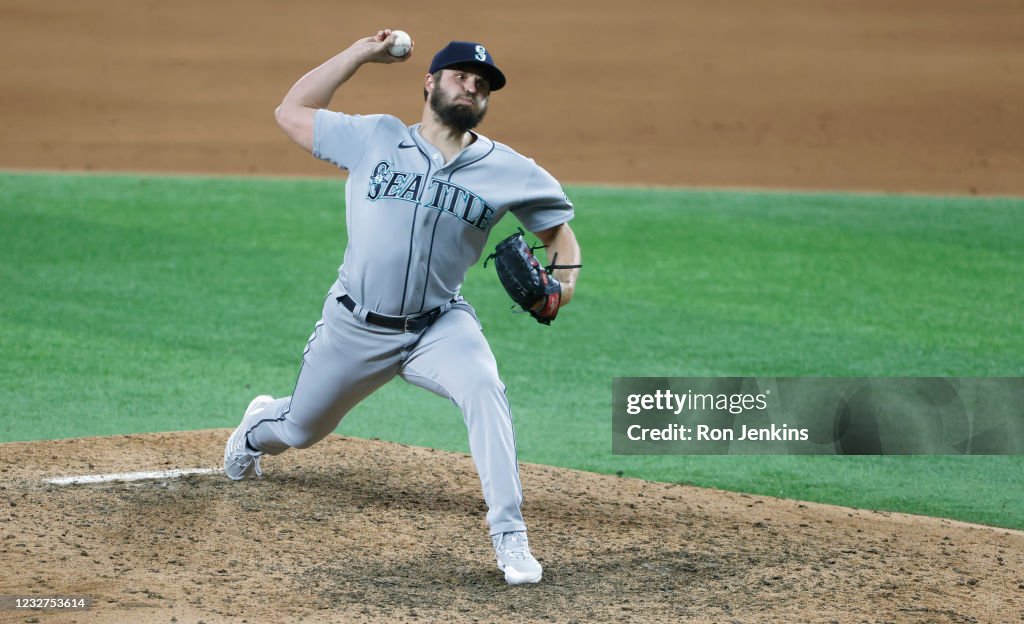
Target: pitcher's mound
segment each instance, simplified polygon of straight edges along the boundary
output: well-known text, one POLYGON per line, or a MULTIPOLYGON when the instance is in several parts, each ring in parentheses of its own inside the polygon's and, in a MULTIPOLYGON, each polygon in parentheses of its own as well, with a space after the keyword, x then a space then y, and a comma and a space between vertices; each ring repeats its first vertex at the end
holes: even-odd
POLYGON ((534 586, 507 587, 493 560, 478 477, 469 456, 395 444, 332 436, 313 448, 264 459, 264 479, 233 483, 219 473, 58 486, 45 481, 55 477, 219 467, 227 429, 0 445, 0 499, 7 499, 0 520, 0 595, 81 596, 92 600, 88 611, 0 611, 0 621, 80 622, 509 621, 937 622, 1020 621, 1024 610, 1024 533, 897 514, 883 514, 613 477, 534 465, 521 467, 532 549, 545 568, 543 582, 534 586))

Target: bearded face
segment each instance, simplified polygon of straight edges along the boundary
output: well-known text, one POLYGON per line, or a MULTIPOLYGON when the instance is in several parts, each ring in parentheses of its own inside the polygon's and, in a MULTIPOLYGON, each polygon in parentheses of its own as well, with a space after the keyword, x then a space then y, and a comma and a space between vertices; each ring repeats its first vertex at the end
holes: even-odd
POLYGON ((476 127, 485 117, 489 92, 485 82, 482 86, 477 82, 478 78, 467 72, 452 69, 450 74, 446 75, 448 70, 444 70, 440 79, 435 79, 435 87, 429 97, 429 103, 432 111, 443 124, 458 132, 465 132, 476 127), (469 83, 474 84, 472 88, 465 87, 469 83))

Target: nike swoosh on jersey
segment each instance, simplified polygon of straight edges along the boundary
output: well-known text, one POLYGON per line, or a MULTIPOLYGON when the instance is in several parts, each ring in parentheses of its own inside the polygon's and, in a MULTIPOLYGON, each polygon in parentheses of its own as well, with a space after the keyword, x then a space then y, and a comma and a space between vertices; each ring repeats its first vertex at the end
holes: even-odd
POLYGON ((402 148, 413 148, 417 146, 414 144, 405 144, 404 142, 400 142, 399 146, 397 147, 402 148))

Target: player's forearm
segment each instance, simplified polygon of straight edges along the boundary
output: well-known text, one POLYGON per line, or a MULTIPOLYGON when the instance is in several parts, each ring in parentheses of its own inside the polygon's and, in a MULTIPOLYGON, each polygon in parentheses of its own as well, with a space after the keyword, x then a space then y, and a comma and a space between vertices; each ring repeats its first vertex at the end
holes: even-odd
POLYGON ((337 89, 352 77, 362 65, 369 62, 382 63, 404 62, 412 55, 411 50, 402 57, 393 56, 388 51, 397 35, 390 30, 379 30, 376 35, 358 40, 351 46, 304 76, 289 90, 281 104, 275 110, 275 119, 286 135, 308 152, 314 148, 314 131, 317 110, 327 107, 337 89))
POLYGON ((308 73, 293 85, 282 102, 282 106, 298 106, 314 109, 326 108, 339 87, 351 78, 361 66, 369 60, 365 50, 352 46, 308 73))
MULTIPOLYGON (((567 223, 547 231, 547 239, 541 238, 542 242, 546 245, 546 255, 549 264, 564 265, 581 265, 581 251, 573 231, 567 223)), ((561 306, 566 305, 573 297, 580 268, 571 269, 553 269, 552 274, 561 284, 561 306)))

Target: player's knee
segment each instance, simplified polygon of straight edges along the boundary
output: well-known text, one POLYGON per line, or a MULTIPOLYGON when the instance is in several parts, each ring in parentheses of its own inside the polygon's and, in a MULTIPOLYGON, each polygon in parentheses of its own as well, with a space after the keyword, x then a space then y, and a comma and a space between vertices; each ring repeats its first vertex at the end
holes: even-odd
POLYGON ((287 431, 286 442, 290 447, 297 449, 305 449, 311 447, 329 434, 329 431, 324 432, 302 428, 295 426, 290 426, 287 431))
POLYGON ((321 437, 306 436, 308 437, 298 438, 292 446, 297 449, 304 449, 308 448, 312 446, 322 439, 321 437))
POLYGON ((481 399, 488 400, 498 396, 504 396, 506 388, 498 376, 496 370, 492 373, 486 371, 480 370, 468 376, 460 386, 463 400, 467 402, 481 399))
POLYGON ((459 372, 458 377, 459 382, 463 385, 473 387, 481 386, 485 387, 502 386, 496 363, 492 362, 479 362, 459 372))

